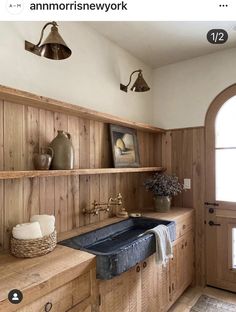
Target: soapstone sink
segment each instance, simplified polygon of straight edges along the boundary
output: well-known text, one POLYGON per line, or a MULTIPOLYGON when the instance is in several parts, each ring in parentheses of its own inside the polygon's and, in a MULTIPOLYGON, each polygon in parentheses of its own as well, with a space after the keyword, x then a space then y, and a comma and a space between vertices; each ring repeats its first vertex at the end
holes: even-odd
POLYGON ((157 225, 164 224, 169 228, 171 241, 175 240, 176 232, 176 226, 174 221, 167 221, 144 217, 139 217, 137 218, 129 218, 121 221, 71 238, 60 242, 59 244, 76 249, 79 249, 96 255, 96 274, 98 279, 110 279, 128 270, 144 259, 155 253, 156 249, 154 234, 150 233, 144 234, 146 230, 156 227, 157 225))

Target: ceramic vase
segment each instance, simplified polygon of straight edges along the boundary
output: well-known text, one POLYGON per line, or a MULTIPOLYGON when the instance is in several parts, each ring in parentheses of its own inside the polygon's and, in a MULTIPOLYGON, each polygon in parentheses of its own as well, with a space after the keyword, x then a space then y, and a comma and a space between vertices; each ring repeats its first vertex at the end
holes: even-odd
POLYGON ((34 154, 33 161, 35 170, 48 170, 50 167, 53 157, 54 153, 52 148, 50 147, 44 147, 46 148, 41 148, 41 152, 37 154, 34 154))
POLYGON ((53 150, 54 152, 54 156, 51 165, 51 169, 56 170, 70 170, 74 168, 74 150, 71 139, 71 135, 68 133, 62 130, 57 130, 58 134, 57 135, 49 145, 53 150))
POLYGON ((154 203, 155 211, 160 212, 168 212, 170 210, 171 204, 171 197, 169 196, 158 196, 154 197, 154 203))

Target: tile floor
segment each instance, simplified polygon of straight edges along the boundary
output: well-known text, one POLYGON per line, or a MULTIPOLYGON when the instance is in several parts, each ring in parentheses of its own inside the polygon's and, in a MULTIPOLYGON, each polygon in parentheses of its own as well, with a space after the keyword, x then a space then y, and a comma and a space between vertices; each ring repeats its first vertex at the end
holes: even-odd
POLYGON ((205 294, 227 302, 234 303, 236 304, 236 294, 221 290, 209 287, 201 288, 196 287, 194 288, 188 288, 185 292, 172 307, 168 312, 189 312, 191 308, 196 302, 200 296, 201 294, 205 294))

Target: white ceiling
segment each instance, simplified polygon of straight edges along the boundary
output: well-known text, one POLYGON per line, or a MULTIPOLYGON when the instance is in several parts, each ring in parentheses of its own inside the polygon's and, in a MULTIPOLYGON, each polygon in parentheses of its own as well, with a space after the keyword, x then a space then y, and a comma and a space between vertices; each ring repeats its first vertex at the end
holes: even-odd
POLYGON ((215 52, 223 49, 236 47, 236 23, 236 22, 230 22, 88 22, 88 24, 100 33, 120 46, 147 64, 154 68, 173 63, 192 58, 215 52), (209 30, 214 28, 218 28, 225 29, 228 33, 229 37, 227 42, 225 44, 217 45, 210 44, 206 39, 206 35, 209 30))

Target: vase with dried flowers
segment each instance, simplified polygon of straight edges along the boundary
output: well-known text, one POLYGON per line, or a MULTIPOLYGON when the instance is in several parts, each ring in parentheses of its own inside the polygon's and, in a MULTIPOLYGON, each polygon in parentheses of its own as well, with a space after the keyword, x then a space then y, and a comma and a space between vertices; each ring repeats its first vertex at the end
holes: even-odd
POLYGON ((154 197, 155 207, 155 211, 162 212, 166 212, 170 210, 171 203, 171 199, 172 197, 177 195, 182 192, 183 188, 183 184, 180 183, 177 176, 173 175, 169 175, 165 173, 155 173, 152 177, 146 180, 144 184, 147 190, 153 193, 154 197))

